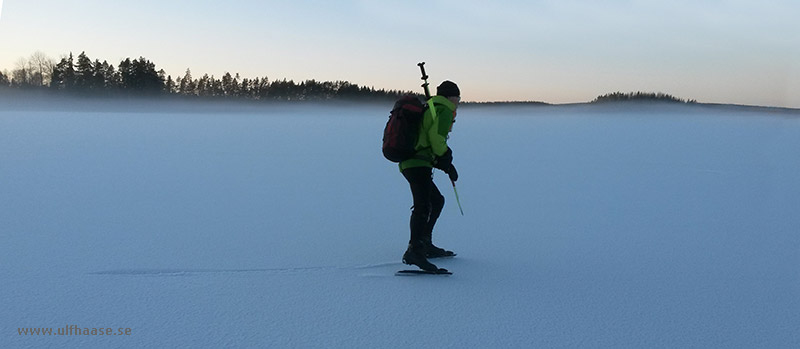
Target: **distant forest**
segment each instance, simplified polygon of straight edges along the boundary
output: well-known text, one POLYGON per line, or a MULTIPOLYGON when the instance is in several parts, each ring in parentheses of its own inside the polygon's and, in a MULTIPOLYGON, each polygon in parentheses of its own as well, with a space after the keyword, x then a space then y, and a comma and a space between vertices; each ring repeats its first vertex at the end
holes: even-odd
POLYGON ((686 100, 678 98, 668 94, 660 93, 632 92, 628 93, 616 92, 599 96, 590 103, 618 102, 625 101, 659 101, 664 102, 687 103, 697 103, 697 100, 686 100))
POLYGON ((12 72, 0 72, 0 88, 38 89, 83 95, 142 95, 146 96, 163 95, 190 96, 212 98, 234 98, 258 100, 322 100, 341 99, 364 100, 377 99, 381 100, 394 99, 411 91, 387 90, 361 86, 345 81, 324 81, 308 80, 297 83, 292 80, 283 79, 271 81, 267 77, 245 78, 227 73, 219 78, 205 74, 199 78, 194 78, 189 68, 184 75, 174 78, 156 67, 155 63, 143 57, 132 60, 128 58, 120 62, 116 67, 106 61, 92 60, 83 52, 75 58, 72 53, 57 62, 37 51, 29 59, 21 58, 12 72))
MULTIPOLYGON (((106 61, 92 60, 83 52, 75 58, 72 53, 56 62, 39 51, 27 58, 20 58, 11 72, 0 72, 0 89, 44 90, 67 94, 99 96, 119 96, 130 95, 153 96, 157 95, 258 100, 310 101, 342 99, 347 100, 392 100, 407 94, 420 94, 408 91, 376 89, 344 81, 328 81, 306 80, 298 83, 288 79, 271 80, 266 77, 246 78, 226 73, 220 78, 206 74, 199 78, 194 78, 190 69, 186 70, 183 76, 173 77, 144 57, 123 60, 116 67, 106 61)), ((598 103, 632 101, 657 101, 683 103, 696 103, 696 100, 686 100, 662 93, 632 92, 628 93, 616 92, 599 96, 589 103, 598 103)), ((509 104, 548 104, 543 102, 495 102, 473 103, 478 105, 509 104)))

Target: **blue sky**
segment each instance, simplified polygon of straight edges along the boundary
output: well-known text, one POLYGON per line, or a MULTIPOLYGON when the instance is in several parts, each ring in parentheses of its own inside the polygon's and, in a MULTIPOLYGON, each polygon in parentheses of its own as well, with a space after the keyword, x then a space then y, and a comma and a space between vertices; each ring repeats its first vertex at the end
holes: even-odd
POLYGON ((115 65, 124 57, 147 57, 175 78, 190 67, 195 78, 207 73, 219 76, 228 71, 247 77, 341 80, 388 89, 419 90, 418 61, 425 61, 433 85, 447 78, 458 83, 466 100, 537 100, 555 103, 585 102, 603 93, 637 91, 663 92, 707 102, 800 107, 800 23, 795 17, 800 11, 800 3, 795 1, 470 1, 269 1, 140 0, 129 2, 109 0, 5 0, 0 3, 0 70, 12 70, 16 62, 38 50, 56 59, 67 53, 85 51, 90 57, 104 59, 115 65))

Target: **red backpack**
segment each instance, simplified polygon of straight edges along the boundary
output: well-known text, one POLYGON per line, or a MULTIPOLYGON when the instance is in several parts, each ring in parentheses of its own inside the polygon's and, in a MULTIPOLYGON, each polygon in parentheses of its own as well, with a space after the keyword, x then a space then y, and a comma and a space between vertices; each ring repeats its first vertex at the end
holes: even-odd
POLYGON ((385 158, 393 162, 400 162, 412 158, 416 153, 415 148, 419 136, 419 132, 426 107, 417 96, 410 95, 406 95, 396 102, 391 112, 384 130, 383 143, 382 150, 385 158))

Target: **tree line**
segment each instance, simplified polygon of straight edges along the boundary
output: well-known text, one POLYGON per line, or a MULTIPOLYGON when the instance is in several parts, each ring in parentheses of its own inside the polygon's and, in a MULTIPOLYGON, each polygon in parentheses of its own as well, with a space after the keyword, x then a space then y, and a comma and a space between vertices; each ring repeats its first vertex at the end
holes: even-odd
POLYGON ((665 93, 635 92, 624 93, 620 92, 616 92, 612 93, 606 94, 596 97, 591 103, 617 102, 624 101, 658 101, 665 102, 688 103, 697 103, 697 100, 685 100, 665 93))
MULTIPOLYGON (((235 98, 257 100, 325 100, 340 99, 363 100, 371 99, 390 100, 406 94, 415 94, 409 91, 387 90, 361 86, 345 81, 327 81, 307 80, 297 83, 288 79, 271 80, 267 77, 245 78, 227 72, 220 78, 207 74, 195 79, 188 68, 182 76, 174 78, 156 67, 155 63, 143 57, 122 60, 116 67, 105 60, 91 59, 84 51, 75 58, 72 53, 64 56, 57 62, 39 51, 26 58, 20 58, 11 72, 0 72, 0 88, 33 89, 42 89, 63 93, 87 95, 163 95, 214 98, 235 98)), ((696 100, 686 100, 662 93, 633 92, 627 93, 615 92, 599 96, 589 103, 632 101, 656 101, 686 103, 696 103, 696 100)), ((516 102, 520 103, 547 104, 540 102, 516 102)))
POLYGON ((38 51, 27 59, 21 58, 12 72, 0 72, 0 88, 35 89, 43 89, 65 93, 92 95, 166 95, 217 98, 237 98, 257 100, 321 100, 344 99, 393 99, 412 92, 405 91, 378 89, 362 86, 345 81, 328 81, 306 80, 298 83, 287 79, 271 80, 267 77, 245 78, 227 72, 220 78, 206 74, 199 78, 193 78, 190 68, 181 76, 174 78, 162 69, 157 69, 155 63, 143 57, 136 59, 127 58, 119 63, 116 67, 105 60, 91 59, 84 51, 76 57, 71 53, 56 62, 38 51))

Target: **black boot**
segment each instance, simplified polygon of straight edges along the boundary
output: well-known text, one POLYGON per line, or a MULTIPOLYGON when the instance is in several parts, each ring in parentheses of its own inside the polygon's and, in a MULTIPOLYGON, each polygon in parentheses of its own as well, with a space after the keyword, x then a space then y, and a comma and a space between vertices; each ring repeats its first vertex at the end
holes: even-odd
POLYGON ((425 251, 426 257, 430 259, 448 257, 452 257, 456 255, 453 251, 446 250, 438 247, 434 245, 430 240, 425 243, 425 251))
POLYGON ((439 268, 427 260, 425 252, 424 245, 421 240, 416 242, 410 243, 407 250, 403 255, 402 262, 409 265, 416 265, 421 269, 427 271, 438 271, 439 268))
POLYGON ((432 242, 432 232, 433 228, 430 224, 424 232, 423 238, 422 239, 424 246, 426 257, 430 259, 437 258, 448 257, 452 257, 456 255, 453 251, 449 251, 435 246, 432 242))

